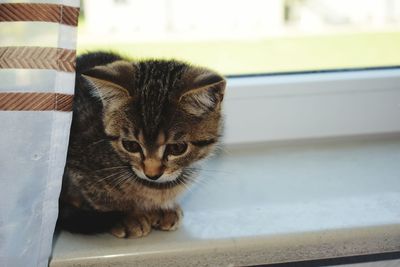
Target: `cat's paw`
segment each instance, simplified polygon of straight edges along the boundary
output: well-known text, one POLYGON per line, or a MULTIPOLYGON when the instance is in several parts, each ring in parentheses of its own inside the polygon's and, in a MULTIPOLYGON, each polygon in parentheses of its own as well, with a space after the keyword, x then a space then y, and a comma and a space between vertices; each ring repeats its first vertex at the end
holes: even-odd
POLYGON ((183 212, 182 210, 178 205, 175 209, 161 210, 155 213, 153 218, 152 219, 152 227, 159 230, 168 231, 172 231, 176 230, 179 226, 181 222, 183 217, 183 212))
POLYGON ((134 216, 128 216, 122 221, 113 227, 110 232, 115 236, 119 238, 136 238, 143 237, 149 234, 151 230, 151 224, 148 217, 143 215, 138 215, 134 216))

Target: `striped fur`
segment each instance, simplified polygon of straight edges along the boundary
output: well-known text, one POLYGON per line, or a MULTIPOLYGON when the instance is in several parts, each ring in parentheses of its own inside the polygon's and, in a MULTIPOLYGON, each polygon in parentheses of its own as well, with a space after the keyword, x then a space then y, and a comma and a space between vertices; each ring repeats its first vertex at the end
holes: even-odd
MULTIPOLYGON (((174 201, 195 178, 193 164, 211 153, 220 136, 221 122, 221 103, 223 99, 225 84, 224 78, 211 70, 192 66, 183 62, 162 60, 130 61, 114 54, 100 52, 85 55, 77 59, 77 82, 72 129, 66 169, 61 199, 63 206, 72 206, 79 211, 79 218, 84 218, 82 210, 90 211, 88 218, 97 217, 92 213, 107 213, 107 222, 112 212, 124 213, 123 219, 109 230, 117 237, 137 237, 147 235, 152 227, 163 230, 175 230, 183 214, 174 201), (165 154, 173 151, 179 154, 165 154), (130 152, 126 147, 131 144, 130 152)), ((75 222, 73 228, 60 221, 60 225, 68 229, 77 231, 75 222)), ((72 222, 66 218, 64 222, 72 222)))

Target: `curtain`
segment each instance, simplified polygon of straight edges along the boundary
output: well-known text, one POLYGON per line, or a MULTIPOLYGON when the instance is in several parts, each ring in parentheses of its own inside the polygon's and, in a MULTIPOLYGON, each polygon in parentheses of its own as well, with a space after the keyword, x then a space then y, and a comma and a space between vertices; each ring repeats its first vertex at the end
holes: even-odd
POLYGON ((72 113, 72 104, 74 88, 75 67, 76 30, 79 8, 79 0, 26 0, 20 1, 0 0, 0 266, 47 266, 51 251, 52 240, 58 211, 58 200, 66 157, 72 113))

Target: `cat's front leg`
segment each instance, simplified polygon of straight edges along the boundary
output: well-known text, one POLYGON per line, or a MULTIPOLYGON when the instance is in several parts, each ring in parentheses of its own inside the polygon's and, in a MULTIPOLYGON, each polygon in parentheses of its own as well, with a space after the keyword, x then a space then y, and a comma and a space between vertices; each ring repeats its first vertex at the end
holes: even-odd
POLYGON ((125 218, 120 222, 113 227, 110 232, 115 236, 119 238, 136 238, 143 237, 149 234, 152 228, 159 230, 168 231, 173 231, 177 229, 180 225, 183 217, 183 211, 177 204, 174 208, 166 209, 160 209, 144 212, 139 212, 131 213, 127 214, 125 218))
POLYGON ((112 228, 110 232, 115 236, 119 238, 136 238, 143 237, 147 235, 151 232, 152 227, 151 222, 151 215, 144 213, 130 213, 112 228))
POLYGON ((173 231, 177 229, 180 225, 183 217, 183 212, 179 205, 177 205, 173 208, 167 209, 159 209, 157 210, 152 213, 150 218, 152 227, 155 229, 166 231, 173 231))

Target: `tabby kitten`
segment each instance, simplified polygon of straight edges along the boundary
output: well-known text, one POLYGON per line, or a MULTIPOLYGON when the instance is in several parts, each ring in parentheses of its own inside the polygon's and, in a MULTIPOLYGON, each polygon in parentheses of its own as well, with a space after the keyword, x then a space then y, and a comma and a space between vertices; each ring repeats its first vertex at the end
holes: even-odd
POLYGON ((169 231, 177 229, 182 217, 182 212, 175 200, 193 180, 193 163, 208 156, 213 149, 220 136, 221 108, 226 83, 223 77, 208 69, 196 67, 177 61, 154 60, 133 62, 111 53, 96 52, 78 57, 74 110, 69 147, 60 200, 60 210, 58 226, 72 232, 93 233, 108 231, 120 238, 140 237, 149 234, 152 228, 169 231))

